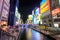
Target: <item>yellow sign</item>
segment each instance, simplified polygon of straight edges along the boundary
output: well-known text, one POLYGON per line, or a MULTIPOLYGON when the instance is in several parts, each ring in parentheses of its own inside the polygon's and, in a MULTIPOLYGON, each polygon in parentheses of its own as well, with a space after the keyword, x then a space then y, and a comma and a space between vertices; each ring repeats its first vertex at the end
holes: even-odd
POLYGON ((47 11, 48 9, 49 11, 49 7, 48 4, 45 8, 41 9, 41 13, 43 13, 47 11))
POLYGON ((32 15, 29 15, 28 18, 30 20, 32 20, 32 15))

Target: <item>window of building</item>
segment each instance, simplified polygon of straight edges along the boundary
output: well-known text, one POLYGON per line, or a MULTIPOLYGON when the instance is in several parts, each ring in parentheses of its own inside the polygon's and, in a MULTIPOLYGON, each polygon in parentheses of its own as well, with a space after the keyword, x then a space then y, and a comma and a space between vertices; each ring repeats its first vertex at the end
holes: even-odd
POLYGON ((59 0, 51 0, 51 4, 52 10, 58 7, 59 7, 59 0))
POLYGON ((55 20, 54 18, 54 22, 60 22, 60 18, 56 18, 55 20))

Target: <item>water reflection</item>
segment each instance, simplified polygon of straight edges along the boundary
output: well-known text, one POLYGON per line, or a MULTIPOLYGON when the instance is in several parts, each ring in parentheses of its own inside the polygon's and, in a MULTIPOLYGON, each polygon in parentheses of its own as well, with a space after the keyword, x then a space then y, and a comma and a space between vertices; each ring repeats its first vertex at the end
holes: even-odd
POLYGON ((27 39, 30 40, 55 40, 55 39, 49 36, 44 35, 36 31, 29 28, 25 29, 27 30, 27 39))
POLYGON ((56 40, 51 38, 52 37, 46 36, 32 29, 27 27, 23 27, 22 31, 23 29, 23 32, 21 34, 20 39, 23 40, 21 39, 26 40, 56 40))
POLYGON ((28 40, 43 40, 43 35, 38 32, 36 32, 36 31, 29 28, 28 29, 27 36, 28 40))

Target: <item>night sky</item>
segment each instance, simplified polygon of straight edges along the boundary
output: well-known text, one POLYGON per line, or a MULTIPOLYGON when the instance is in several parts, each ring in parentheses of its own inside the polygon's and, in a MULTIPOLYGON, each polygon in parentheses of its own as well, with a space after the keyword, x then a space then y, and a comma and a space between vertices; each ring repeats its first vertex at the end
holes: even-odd
MULTIPOLYGON (((22 16, 21 16, 24 22, 27 20, 29 14, 32 14, 32 10, 36 7, 39 7, 40 5, 41 0, 18 0, 19 1, 18 4, 18 10, 22 16)), ((10 0, 10 5, 9 14, 8 21, 8 25, 13 26, 14 24, 14 20, 15 12, 16 2, 17 0, 10 0)))
POLYGON ((19 0, 19 5, 18 9, 21 14, 22 15, 24 16, 21 16, 24 21, 25 22, 28 17, 29 14, 32 14, 32 10, 36 7, 39 7, 40 5, 41 0, 19 0))

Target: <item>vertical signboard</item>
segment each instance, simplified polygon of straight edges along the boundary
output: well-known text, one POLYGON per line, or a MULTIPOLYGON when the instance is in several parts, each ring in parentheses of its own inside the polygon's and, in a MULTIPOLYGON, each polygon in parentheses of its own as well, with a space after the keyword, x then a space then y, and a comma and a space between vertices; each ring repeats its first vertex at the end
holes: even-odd
POLYGON ((8 19, 9 8, 10 4, 9 6, 9 0, 4 0, 3 8, 2 9, 2 13, 1 20, 3 20, 7 21, 8 19))
POLYGON ((32 22, 34 22, 34 9, 32 12, 32 22))
POLYGON ((44 4, 40 6, 41 10, 41 13, 43 13, 50 9, 50 0, 46 0, 45 2, 43 1, 40 3, 43 3, 44 2, 44 4))
POLYGON ((35 14, 38 15, 40 14, 39 9, 38 7, 35 11, 35 14))

